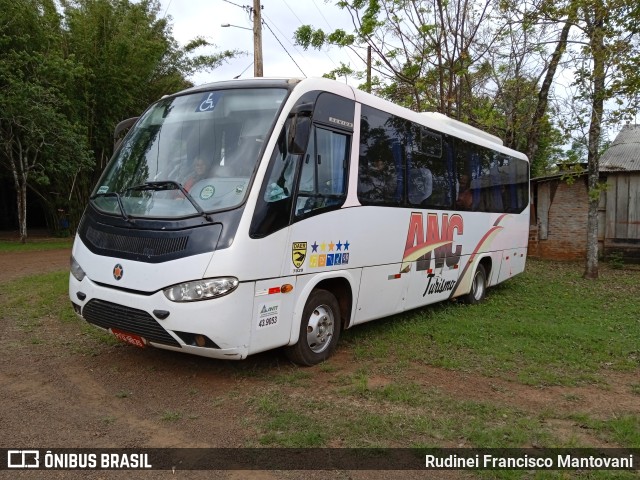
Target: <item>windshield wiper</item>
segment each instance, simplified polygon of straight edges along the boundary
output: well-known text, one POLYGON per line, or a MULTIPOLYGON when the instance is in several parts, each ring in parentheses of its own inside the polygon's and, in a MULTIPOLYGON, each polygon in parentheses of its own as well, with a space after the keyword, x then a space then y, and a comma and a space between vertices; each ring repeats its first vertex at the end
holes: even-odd
POLYGON ((104 193, 99 193, 92 196, 89 200, 93 200, 99 197, 115 197, 117 201, 117 204, 121 213, 122 218, 126 221, 130 223, 134 223, 131 216, 127 214, 123 205, 120 194, 116 192, 106 192, 104 193))
POLYGON ((172 190, 178 189, 187 199, 192 205, 198 213, 201 216, 210 222, 213 222, 211 218, 199 205, 180 183, 169 180, 163 181, 155 181, 147 182, 125 189, 123 193, 130 191, 142 191, 151 190, 155 191, 172 190))

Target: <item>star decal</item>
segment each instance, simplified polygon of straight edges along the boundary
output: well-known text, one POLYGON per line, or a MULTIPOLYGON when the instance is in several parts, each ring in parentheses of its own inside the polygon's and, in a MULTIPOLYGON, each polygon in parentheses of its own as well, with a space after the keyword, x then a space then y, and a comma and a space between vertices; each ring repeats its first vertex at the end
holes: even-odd
POLYGON ((319 245, 314 241, 315 242, 311 245, 312 249, 312 253, 317 251, 319 245))
POLYGON ((344 249, 345 251, 348 250, 350 245, 348 241, 347 240, 344 244, 344 249))
POLYGON ((341 251, 343 245, 340 240, 339 241, 336 245, 336 247, 337 251, 341 251))

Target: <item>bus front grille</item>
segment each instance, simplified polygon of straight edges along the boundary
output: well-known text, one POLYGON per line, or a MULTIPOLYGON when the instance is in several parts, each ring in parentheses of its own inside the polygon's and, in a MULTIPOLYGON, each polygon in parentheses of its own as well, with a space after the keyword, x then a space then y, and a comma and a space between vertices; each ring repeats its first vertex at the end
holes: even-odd
POLYGON ((96 247, 104 250, 155 257, 177 253, 186 250, 189 238, 188 236, 168 236, 158 237, 115 234, 95 229, 89 225, 86 232, 86 238, 96 247))
POLYGON ((90 323, 106 329, 113 328, 126 332, 139 335, 149 341, 177 347, 182 347, 151 315, 144 311, 101 300, 93 299, 82 309, 82 316, 90 323))

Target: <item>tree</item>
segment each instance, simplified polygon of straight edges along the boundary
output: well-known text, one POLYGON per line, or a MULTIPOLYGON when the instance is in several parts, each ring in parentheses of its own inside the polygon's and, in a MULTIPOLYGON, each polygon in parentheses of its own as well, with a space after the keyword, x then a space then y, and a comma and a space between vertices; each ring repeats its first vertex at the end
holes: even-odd
POLYGON ((640 9, 635 0, 574 0, 579 16, 579 26, 586 40, 580 46, 576 60, 576 77, 575 84, 579 92, 577 100, 588 104, 588 125, 587 150, 589 200, 587 235, 587 254, 584 277, 591 279, 598 279, 598 206, 600 194, 603 190, 599 177, 599 163, 602 141, 602 127, 607 124, 605 102, 615 99, 613 119, 617 120, 624 117, 626 111, 624 99, 633 100, 640 90, 640 49, 638 44, 640 9))
POLYGON ((0 165, 9 172, 16 190, 21 238, 26 241, 26 190, 33 192, 47 209, 50 222, 55 225, 57 210, 62 208, 71 215, 72 225, 77 223, 91 190, 112 152, 112 130, 119 121, 140 114, 148 104, 166 94, 191 86, 187 77, 196 71, 211 69, 240 52, 233 50, 202 54, 202 49, 211 45, 202 38, 197 38, 182 48, 171 35, 170 18, 159 17, 160 5, 157 0, 143 0, 134 3, 128 0, 0 0, 0 165))
MULTIPOLYGON (((80 175, 75 184, 74 197, 76 206, 86 205, 91 190, 111 156, 113 148, 112 130, 121 120, 140 115, 150 103, 157 100, 163 96, 191 86, 187 77, 195 72, 215 68, 223 62, 239 53, 233 49, 207 54, 197 54, 204 48, 213 46, 201 38, 196 38, 181 48, 172 36, 171 18, 160 16, 160 3, 155 0, 143 0, 135 3, 128 0, 61 0, 65 22, 65 42, 68 56, 76 59, 84 68, 85 74, 75 87, 77 100, 87 132, 88 142, 94 153, 95 167, 89 175, 80 175)), ((72 215, 77 219, 81 213, 80 207, 72 215)))
POLYGON ((369 47, 374 52, 372 68, 378 76, 373 80, 378 94, 416 111, 435 110, 460 119, 467 96, 473 88, 472 78, 474 70, 484 68, 483 59, 495 35, 490 17, 492 0, 482 0, 474 4, 465 0, 455 0, 448 2, 437 0, 422 1, 374 0, 339 1, 338 5, 350 14, 354 24, 354 33, 350 34, 340 29, 328 34, 309 25, 302 26, 295 33, 296 42, 305 48, 321 48, 325 45, 337 45, 351 49, 365 63, 366 53, 369 47))
POLYGON ((68 117, 69 102, 64 92, 66 87, 79 73, 78 67, 72 60, 63 58, 59 40, 59 21, 53 2, 46 0, 1 0, 0 5, 0 69, 0 161, 10 172, 16 189, 20 241, 24 243, 27 238, 27 188, 50 183, 52 175, 67 175, 74 170, 83 168, 90 162, 82 126, 68 117))
MULTIPOLYGON (((305 48, 319 48, 328 44, 350 48, 363 59, 364 47, 373 48, 377 60, 373 67, 380 76, 374 80, 375 93, 415 110, 435 110, 484 129, 502 138, 506 146, 528 152, 536 173, 542 173, 557 154, 563 137, 550 121, 548 97, 556 70, 563 55, 571 22, 570 16, 547 0, 536 2, 504 0, 497 2, 486 1, 398 0, 352 0, 338 3, 350 13, 354 24, 354 32, 350 34, 340 30, 327 34, 308 25, 299 28, 295 35, 296 41, 305 48), (551 54, 547 45, 556 46, 551 54), (562 15, 568 18, 563 24, 562 15)), ((347 72, 344 66, 339 73, 347 72)))

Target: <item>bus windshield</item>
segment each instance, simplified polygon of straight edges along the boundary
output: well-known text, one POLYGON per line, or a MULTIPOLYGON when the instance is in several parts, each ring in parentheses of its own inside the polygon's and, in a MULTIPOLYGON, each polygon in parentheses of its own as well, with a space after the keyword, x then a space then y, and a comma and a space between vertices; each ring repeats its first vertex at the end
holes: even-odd
POLYGON ((287 89, 273 88, 255 88, 206 91, 161 100, 149 109, 135 125, 106 169, 91 198, 94 205, 103 212, 130 217, 172 218, 190 216, 234 207, 242 203, 246 195, 251 177, 259 159, 259 155, 287 93, 287 89))

